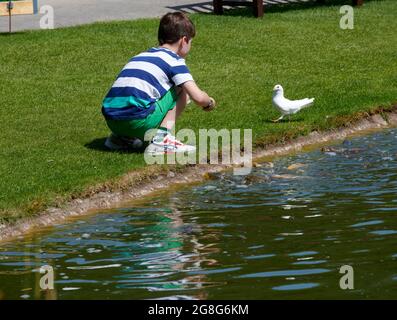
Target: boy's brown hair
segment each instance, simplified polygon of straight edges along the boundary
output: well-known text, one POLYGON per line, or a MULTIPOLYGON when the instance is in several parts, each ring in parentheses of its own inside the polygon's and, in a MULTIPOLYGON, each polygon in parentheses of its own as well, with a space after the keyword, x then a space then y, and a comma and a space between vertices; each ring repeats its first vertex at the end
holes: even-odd
POLYGON ((158 31, 158 40, 160 45, 167 44, 172 44, 176 42, 185 36, 190 40, 195 36, 195 27, 193 23, 187 15, 181 12, 174 12, 165 14, 161 19, 158 31))

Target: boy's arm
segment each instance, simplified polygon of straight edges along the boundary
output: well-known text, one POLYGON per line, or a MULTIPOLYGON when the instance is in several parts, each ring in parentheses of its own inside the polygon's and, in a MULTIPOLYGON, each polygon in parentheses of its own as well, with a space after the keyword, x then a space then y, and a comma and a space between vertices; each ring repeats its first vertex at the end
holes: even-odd
POLYGON ((208 107, 209 106, 215 106, 215 102, 213 98, 209 97, 209 95, 198 87, 194 81, 188 81, 182 84, 183 88, 194 102, 198 105, 204 108, 208 107))

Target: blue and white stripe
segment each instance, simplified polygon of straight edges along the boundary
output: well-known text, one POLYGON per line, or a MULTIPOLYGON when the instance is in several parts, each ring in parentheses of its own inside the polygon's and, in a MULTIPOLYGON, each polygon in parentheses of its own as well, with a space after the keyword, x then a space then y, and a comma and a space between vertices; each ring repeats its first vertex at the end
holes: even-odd
MULTIPOLYGON (((193 79, 186 65, 185 60, 169 50, 161 48, 153 48, 148 51, 140 54, 131 59, 129 63, 124 67, 112 87, 112 89, 117 88, 132 88, 137 89, 137 98, 148 99, 152 102, 159 100, 163 96, 174 86, 179 86, 185 82, 193 79)), ((132 92, 127 89, 126 92, 132 92)))

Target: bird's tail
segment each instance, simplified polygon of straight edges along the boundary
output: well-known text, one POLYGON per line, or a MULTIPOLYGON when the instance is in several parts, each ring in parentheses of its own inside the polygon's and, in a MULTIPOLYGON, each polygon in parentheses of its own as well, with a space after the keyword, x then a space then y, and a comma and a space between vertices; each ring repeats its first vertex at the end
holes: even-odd
POLYGON ((303 102, 302 108, 304 108, 308 107, 312 105, 315 99, 316 98, 306 98, 302 100, 302 104, 303 102))

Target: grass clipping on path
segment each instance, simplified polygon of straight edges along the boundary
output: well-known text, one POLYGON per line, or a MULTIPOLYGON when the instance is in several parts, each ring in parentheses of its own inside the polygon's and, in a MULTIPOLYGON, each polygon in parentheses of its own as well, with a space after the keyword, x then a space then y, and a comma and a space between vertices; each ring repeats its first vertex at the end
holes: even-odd
MULTIPOLYGON (((253 136, 257 145, 264 145, 306 134, 313 130, 320 130, 342 125, 361 112, 368 112, 379 106, 389 107, 397 99, 397 18, 397 2, 393 0, 376 1, 369 1, 354 11, 354 30, 340 30, 339 25, 339 6, 310 7, 299 10, 270 10, 263 19, 253 19, 248 11, 222 16, 196 14, 191 16, 197 27, 197 35, 187 62, 197 83, 218 100, 218 107, 213 113, 206 113, 193 106, 188 107, 178 124, 178 128, 253 129, 253 136), (312 96, 316 98, 315 105, 294 116, 292 122, 270 123, 278 114, 271 105, 272 88, 277 82, 284 86, 286 96, 293 99, 312 96)), ((143 154, 121 154, 103 151, 102 145, 108 132, 100 111, 101 101, 120 70, 132 56, 156 44, 158 19, 103 23, 55 30, 24 32, 11 35, 0 34, 0 92, 1 146, 0 219, 11 220, 36 213, 44 208, 85 192, 89 186, 115 182, 125 173, 145 166, 143 154)))

